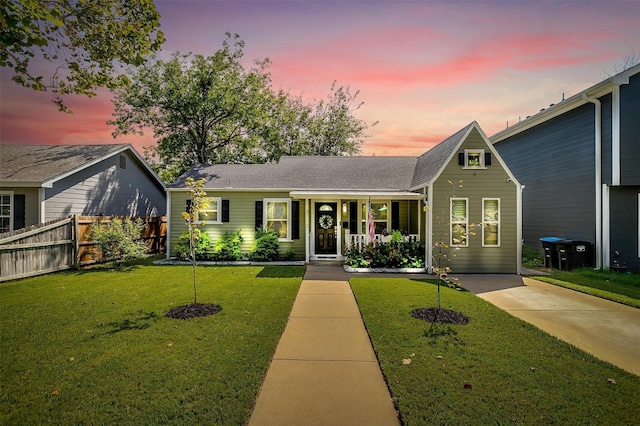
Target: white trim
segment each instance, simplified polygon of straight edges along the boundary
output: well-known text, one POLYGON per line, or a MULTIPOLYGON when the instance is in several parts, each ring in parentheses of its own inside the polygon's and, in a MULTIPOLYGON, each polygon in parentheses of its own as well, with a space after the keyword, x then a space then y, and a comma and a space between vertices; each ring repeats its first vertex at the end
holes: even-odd
POLYGON ((425 261, 427 268, 428 273, 431 273, 433 266, 433 233, 432 229, 433 223, 433 215, 431 207, 432 202, 433 198, 433 186, 431 185, 423 190, 427 196, 427 200, 424 204, 423 208, 425 212, 425 251, 426 249, 425 261))
POLYGON ((279 242, 291 242, 292 227, 291 206, 291 198, 263 198, 263 226, 267 227, 268 219, 267 215, 269 203, 286 203, 287 207, 286 219, 287 233, 285 238, 279 238, 279 242))
POLYGON ((516 229, 517 237, 517 274, 521 276, 522 270, 522 255, 523 237, 523 233, 522 226, 523 228, 522 211, 522 194, 525 188, 525 185, 518 185, 516 192, 517 208, 517 216, 516 221, 517 231, 516 229))
POLYGON ((60 175, 48 179, 42 182, 40 186, 47 188, 52 188, 53 184, 61 180, 78 172, 124 152, 129 150, 142 166, 157 182, 164 190, 166 187, 163 181, 150 167, 147 163, 137 152, 132 146, 131 144, 124 144, 118 149, 106 155, 81 165, 60 175))
POLYGON ((464 149, 464 164, 463 169, 486 169, 485 160, 485 149, 464 149), (479 165, 475 166, 469 165, 469 156, 472 154, 477 154, 479 157, 479 165))
POLYGON ((408 188, 412 191, 417 190, 423 187, 431 187, 437 181, 444 170, 449 164, 453 158, 458 152, 460 148, 465 142, 472 130, 475 129, 479 132, 485 143, 486 148, 492 153, 493 159, 498 161, 504 171, 508 174, 509 178, 516 186, 520 185, 519 183, 488 138, 482 129, 475 120, 469 127, 456 146, 451 152, 446 160, 442 164, 440 168, 430 181, 424 183, 419 186, 408 188))
POLYGON ((172 198, 171 193, 167 191, 166 194, 166 213, 167 217, 165 242, 166 248, 166 259, 170 259, 171 247, 171 224, 172 220, 169 220, 172 218, 171 211, 172 198))
POLYGON ((596 251, 596 269, 610 269, 611 253, 611 243, 610 238, 611 234, 610 221, 610 187, 604 183, 599 191, 601 191, 602 215, 602 224, 596 224, 596 228, 600 228, 602 231, 601 247, 597 243, 595 249, 596 251), (598 259, 600 259, 601 263, 598 263, 598 259))
POLYGON ((629 84, 629 78, 640 72, 640 63, 626 70, 615 76, 609 78, 573 96, 526 119, 491 136, 491 143, 495 144, 519 133, 583 105, 587 103, 586 97, 599 98, 611 92, 615 86, 623 84, 629 84))
POLYGON ((309 208, 310 200, 305 198, 305 261, 309 263, 310 257, 310 219, 309 208))
POLYGON ((217 215, 217 220, 200 220, 200 212, 196 212, 196 219, 194 223, 198 225, 200 224, 213 225, 222 224, 222 197, 206 197, 211 204, 211 201, 215 201, 216 205, 216 209, 201 209, 202 212, 212 211, 216 211, 217 215))
POLYGON ((612 139, 611 154, 612 186, 618 186, 621 182, 621 161, 620 152, 621 148, 620 133, 620 86, 615 86, 612 91, 612 139))
POLYGON ((449 245, 452 247, 462 247, 464 248, 469 247, 469 199, 466 197, 450 197, 449 220, 449 245), (465 217, 464 221, 456 220, 454 223, 453 216, 453 200, 458 201, 465 201, 465 217), (464 244, 454 244, 453 237, 454 237, 453 230, 453 226, 456 224, 464 224, 465 228, 464 240, 464 244))
POLYGON ((373 191, 315 191, 291 190, 288 192, 293 199, 313 198, 314 200, 325 201, 332 201, 336 199, 361 199, 370 197, 373 199, 392 199, 396 200, 415 199, 421 199, 423 196, 419 193, 403 191, 381 191, 379 192, 373 191))
POLYGON ((46 188, 42 187, 38 188, 38 223, 45 223, 46 221, 46 188))
POLYGON ((596 98, 590 98, 584 93, 583 98, 587 101, 595 104, 594 119, 595 126, 594 133, 595 144, 594 149, 595 154, 594 156, 595 170, 594 169, 595 180, 595 268, 598 269, 602 268, 604 247, 602 242, 603 226, 603 221, 602 216, 603 212, 602 191, 601 187, 602 183, 602 158, 601 154, 602 146, 602 110, 600 100, 596 98))
POLYGON ((482 247, 501 247, 501 232, 502 228, 501 223, 501 199, 493 197, 483 197, 482 200, 482 247), (485 201, 497 201, 497 221, 485 221, 485 201), (493 224, 497 225, 497 237, 496 244, 485 244, 485 224, 493 224))
MULTIPOLYGON (((9 230, 4 232, 10 232, 14 230, 14 191, 0 191, 0 196, 3 196, 8 195, 9 197, 9 212, 8 216, 9 220, 9 230)), ((0 217, 8 217, 4 215, 3 215, 0 217)))

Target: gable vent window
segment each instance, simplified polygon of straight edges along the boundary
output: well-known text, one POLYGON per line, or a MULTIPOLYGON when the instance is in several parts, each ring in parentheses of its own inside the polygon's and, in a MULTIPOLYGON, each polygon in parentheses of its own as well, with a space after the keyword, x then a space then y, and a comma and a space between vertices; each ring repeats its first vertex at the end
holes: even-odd
POLYGON ((464 153, 459 153, 459 165, 466 169, 485 169, 487 165, 491 165, 491 153, 487 153, 482 149, 465 149, 464 153))
POLYGON ((127 163, 127 157, 124 155, 120 155, 119 158, 119 167, 122 169, 126 169, 127 163))

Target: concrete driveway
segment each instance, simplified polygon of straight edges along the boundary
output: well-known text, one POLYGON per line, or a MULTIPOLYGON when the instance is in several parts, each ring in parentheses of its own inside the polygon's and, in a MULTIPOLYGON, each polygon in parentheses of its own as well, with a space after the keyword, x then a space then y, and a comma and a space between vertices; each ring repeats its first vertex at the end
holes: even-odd
POLYGON ((634 308, 528 278, 515 275, 471 274, 459 274, 458 277, 464 288, 511 314, 532 324, 548 333, 625 370, 640 376, 640 309, 634 308))

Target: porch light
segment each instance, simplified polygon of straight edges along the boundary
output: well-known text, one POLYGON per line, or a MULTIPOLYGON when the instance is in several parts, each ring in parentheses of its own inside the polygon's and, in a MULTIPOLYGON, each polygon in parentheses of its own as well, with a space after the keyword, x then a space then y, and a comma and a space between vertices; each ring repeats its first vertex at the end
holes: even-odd
POLYGON ((343 213, 347 213, 347 204, 348 203, 344 202, 342 204, 342 211, 343 213))
POLYGON ((323 204, 319 209, 319 211, 324 212, 333 211, 333 209, 330 205, 326 204, 323 204))

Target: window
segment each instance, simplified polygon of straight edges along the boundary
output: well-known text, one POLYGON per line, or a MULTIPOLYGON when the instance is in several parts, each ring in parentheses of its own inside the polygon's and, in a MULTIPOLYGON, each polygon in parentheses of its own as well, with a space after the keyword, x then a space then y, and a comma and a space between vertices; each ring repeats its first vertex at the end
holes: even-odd
MULTIPOLYGON (((374 219, 375 231, 376 234, 382 234, 384 230, 388 229, 388 222, 389 212, 388 203, 384 202, 382 203, 371 203, 371 211, 373 215, 374 219)), ((368 216, 367 207, 367 203, 362 203, 362 216, 361 233, 368 234, 368 224, 367 220, 368 216)))
POLYGON ((451 215, 450 222, 450 236, 451 240, 450 245, 457 247, 468 247, 468 199, 464 198, 450 198, 450 211, 451 215))
POLYGON ((122 169, 126 169, 127 161, 126 162, 127 158, 125 155, 120 155, 119 158, 119 167, 122 169))
POLYGON ((208 197, 209 205, 207 208, 202 210, 198 213, 198 218, 197 222, 205 222, 208 224, 218 224, 222 223, 222 202, 221 197, 213 197, 209 198, 208 197))
POLYGON ((291 240, 291 219, 290 215, 291 209, 291 199, 264 199, 265 206, 264 213, 264 222, 266 229, 275 231, 278 235, 280 240, 283 241, 291 240))
POLYGON ((8 232, 12 230, 12 193, 0 193, 0 233, 8 232))
POLYGON ((464 168, 485 168, 485 154, 483 149, 465 149, 465 157, 464 168))
POLYGON ((483 231, 482 229, 483 243, 483 247, 496 247, 500 245, 500 199, 495 199, 483 198, 483 231))

